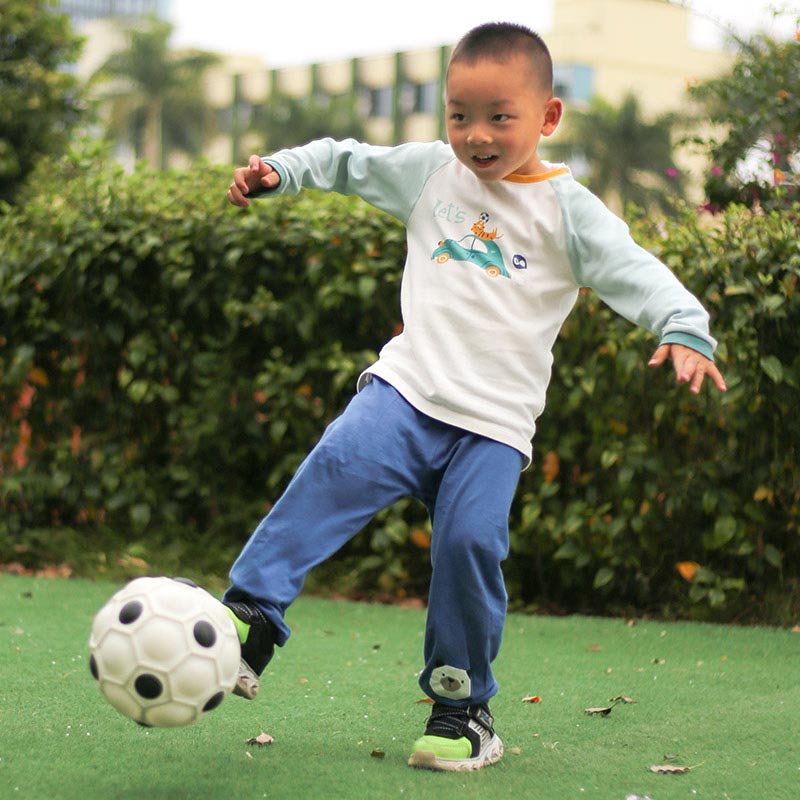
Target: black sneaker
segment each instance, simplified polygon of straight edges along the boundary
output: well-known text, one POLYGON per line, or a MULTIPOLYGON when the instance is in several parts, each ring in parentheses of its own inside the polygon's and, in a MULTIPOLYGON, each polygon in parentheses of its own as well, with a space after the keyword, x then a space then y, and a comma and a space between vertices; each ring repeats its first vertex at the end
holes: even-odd
POLYGON ((236 627, 241 646, 241 658, 239 674, 233 693, 248 699, 256 698, 259 688, 259 677, 273 656, 276 638, 276 629, 259 608, 249 603, 241 601, 225 601, 225 605, 236 627))
POLYGON ((494 720, 486 704, 471 705, 467 708, 456 708, 439 703, 435 703, 424 734, 414 745, 408 762, 410 766, 435 770, 462 771, 476 770, 498 762, 503 754, 503 743, 493 730, 494 720))

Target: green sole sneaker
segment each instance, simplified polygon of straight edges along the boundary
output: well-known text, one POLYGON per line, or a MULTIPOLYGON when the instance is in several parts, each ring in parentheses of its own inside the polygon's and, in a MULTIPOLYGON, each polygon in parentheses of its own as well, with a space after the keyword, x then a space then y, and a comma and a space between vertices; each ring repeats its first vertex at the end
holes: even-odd
POLYGON ((424 735, 414 743, 408 763, 411 767, 440 771, 473 771, 496 763, 503 757, 503 743, 493 730, 493 719, 486 705, 474 705, 467 708, 454 708, 436 702, 424 735))
POLYGON ((224 604, 236 627, 241 647, 241 656, 239 673, 233 693, 247 699, 253 699, 258 695, 261 674, 273 655, 276 637, 275 629, 258 608, 251 604, 239 601, 237 602, 225 602, 224 604))
POLYGON ((415 743, 407 765, 417 768, 439 771, 473 771, 497 763, 503 756, 503 744, 500 738, 495 734, 482 744, 476 756, 470 755, 472 748, 468 739, 464 738, 454 741, 440 737, 424 736, 415 743), (452 744, 461 744, 460 748, 452 748, 452 744))

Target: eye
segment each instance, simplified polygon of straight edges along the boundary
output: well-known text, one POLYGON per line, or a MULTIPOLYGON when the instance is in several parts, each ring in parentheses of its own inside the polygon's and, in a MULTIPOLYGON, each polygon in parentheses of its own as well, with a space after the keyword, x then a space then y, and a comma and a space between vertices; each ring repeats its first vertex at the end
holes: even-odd
POLYGON ((463 122, 466 118, 464 114, 459 112, 452 112, 449 119, 453 122, 463 122))
POLYGON ((492 121, 497 122, 504 122, 510 119, 510 115, 503 113, 499 113, 492 116, 492 121))

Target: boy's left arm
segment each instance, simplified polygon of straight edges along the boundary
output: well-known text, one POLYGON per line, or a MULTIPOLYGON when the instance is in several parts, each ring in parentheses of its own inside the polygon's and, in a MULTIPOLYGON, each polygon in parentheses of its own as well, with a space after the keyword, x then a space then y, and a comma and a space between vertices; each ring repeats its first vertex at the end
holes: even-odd
POLYGON ((671 359, 678 383, 688 383, 693 393, 698 394, 707 375, 720 391, 726 391, 725 379, 713 362, 713 353, 716 343, 708 331, 709 315, 695 296, 690 293, 666 266, 632 239, 627 225, 606 208, 600 200, 575 182, 563 181, 561 204, 565 210, 567 250, 579 285, 588 286, 595 290, 605 302, 624 317, 656 334, 662 340, 648 363, 654 368, 671 359))
POLYGON ((671 358, 678 383, 690 383, 690 391, 695 394, 699 393, 706 375, 711 379, 718 389, 723 392, 728 389, 721 373, 714 363, 705 356, 693 349, 682 345, 674 344, 664 344, 658 347, 647 364, 652 367, 659 366, 671 358))

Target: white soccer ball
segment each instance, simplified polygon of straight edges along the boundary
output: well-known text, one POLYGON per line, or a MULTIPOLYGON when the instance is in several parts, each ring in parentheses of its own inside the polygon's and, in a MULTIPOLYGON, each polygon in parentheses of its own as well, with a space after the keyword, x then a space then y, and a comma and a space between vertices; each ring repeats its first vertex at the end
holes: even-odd
POLYGON ((122 714, 145 726, 172 727, 190 724, 218 706, 235 685, 240 661, 240 644, 233 622, 223 605, 203 589, 187 581, 163 577, 146 577, 133 580, 111 597, 94 618, 89 642, 91 671, 107 701, 122 714))

